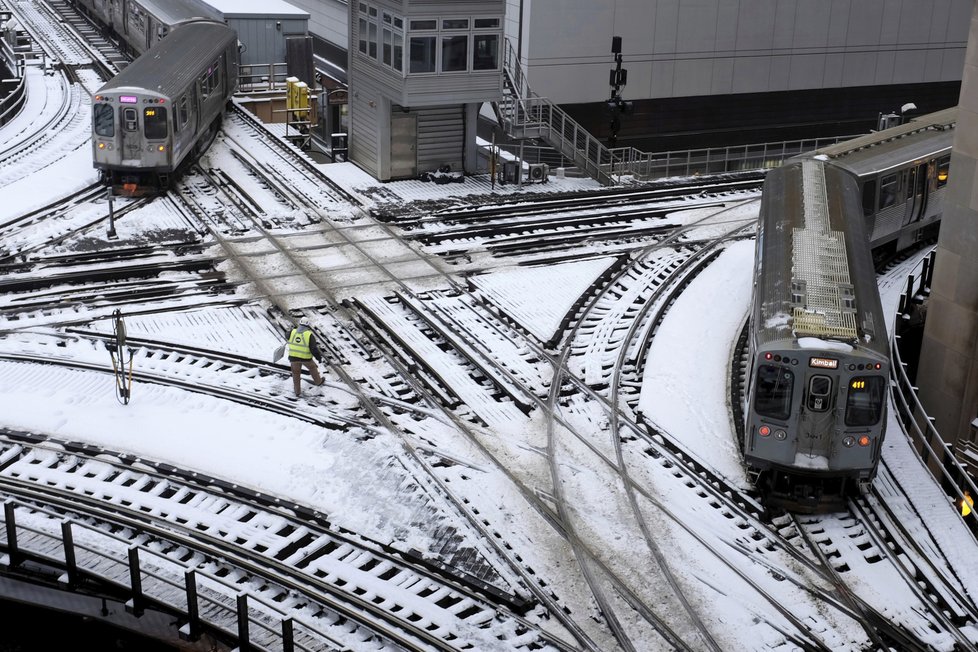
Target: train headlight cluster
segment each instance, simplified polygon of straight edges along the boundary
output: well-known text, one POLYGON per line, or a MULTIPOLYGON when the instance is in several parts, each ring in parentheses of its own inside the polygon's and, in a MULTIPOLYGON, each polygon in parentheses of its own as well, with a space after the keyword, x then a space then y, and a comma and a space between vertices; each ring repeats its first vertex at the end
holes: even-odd
MULTIPOLYGON (((758 430, 758 434, 762 437, 766 438, 772 435, 772 429, 766 425, 761 425, 758 430)), ((786 431, 782 429, 778 429, 773 431, 774 438, 780 441, 784 441, 786 439, 787 435, 786 431)))
POLYGON ((843 438, 842 442, 845 447, 852 448, 857 442, 860 447, 865 447, 869 446, 872 440, 869 435, 864 434, 857 438, 851 435, 848 435, 843 438))
POLYGON ((774 354, 770 352, 766 352, 764 356, 765 360, 772 360, 775 362, 781 362, 787 364, 798 365, 798 359, 792 359, 787 356, 783 356, 779 354, 774 354))
POLYGON ((850 363, 847 368, 851 371, 860 370, 882 370, 882 363, 862 363, 858 364, 850 363))

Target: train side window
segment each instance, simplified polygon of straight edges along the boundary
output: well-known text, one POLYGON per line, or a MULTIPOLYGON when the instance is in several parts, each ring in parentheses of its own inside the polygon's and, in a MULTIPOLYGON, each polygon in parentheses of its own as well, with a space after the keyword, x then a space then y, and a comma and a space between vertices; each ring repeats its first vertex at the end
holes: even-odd
POLYGON ((96 104, 94 108, 94 128, 96 135, 103 137, 114 137, 115 126, 113 106, 108 104, 96 104))
POLYGON ((824 412, 831 408, 831 396, 833 383, 830 377, 819 375, 815 375, 810 378, 809 382, 807 404, 808 409, 815 412, 824 412))
POLYGON ((179 111, 179 123, 182 128, 187 122, 189 118, 189 104, 188 99, 186 95, 180 98, 179 111))
POLYGON ((885 395, 886 382, 884 376, 868 376, 864 377, 853 377, 850 381, 846 403, 845 422, 846 426, 861 427, 874 425, 879 421, 885 395))
POLYGON ((950 156, 946 156, 939 159, 937 163, 937 180, 936 187, 939 188, 943 187, 948 183, 949 174, 950 156))
POLYGON ((874 214, 876 212, 877 200, 877 181, 876 178, 868 180, 863 186, 862 195, 862 200, 864 215, 867 216, 874 214))
POLYGON ((754 409, 757 414, 771 418, 785 420, 790 416, 794 378, 794 374, 788 369, 779 366, 769 365, 761 365, 758 369, 757 380, 755 388, 754 409))
POLYGON ((880 188, 879 208, 883 209, 893 205, 897 202, 899 187, 899 178, 897 174, 893 174, 882 178, 880 188))
POLYGON ((167 138, 167 112, 165 108, 161 107, 148 107, 144 109, 144 129, 145 137, 150 140, 161 140, 167 138))

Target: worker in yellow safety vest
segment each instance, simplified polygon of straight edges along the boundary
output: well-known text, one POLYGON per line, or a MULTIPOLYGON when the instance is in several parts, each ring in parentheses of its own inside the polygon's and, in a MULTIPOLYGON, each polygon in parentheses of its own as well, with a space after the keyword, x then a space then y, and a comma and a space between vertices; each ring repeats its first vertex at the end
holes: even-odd
POLYGON ((312 375, 314 385, 318 386, 324 383, 317 366, 313 359, 322 357, 307 318, 303 317, 296 328, 292 329, 288 337, 288 357, 290 362, 295 394, 298 398, 301 394, 301 385, 300 380, 302 367, 306 367, 312 375))
POLYGON ((961 512, 962 517, 968 516, 973 511, 974 500, 967 489, 963 493, 963 498, 959 501, 961 512))

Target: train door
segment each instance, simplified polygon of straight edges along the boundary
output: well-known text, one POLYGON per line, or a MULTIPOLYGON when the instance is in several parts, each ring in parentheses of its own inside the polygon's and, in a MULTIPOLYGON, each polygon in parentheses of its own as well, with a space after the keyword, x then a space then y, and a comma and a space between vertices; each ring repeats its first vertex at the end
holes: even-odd
POLYGON ((823 373, 815 373, 807 376, 803 391, 802 408, 800 413, 796 453, 804 455, 829 457, 834 423, 834 407, 837 379, 823 373))
POLYGON ((122 106, 121 111, 122 141, 122 159, 124 164, 134 164, 140 161, 142 146, 142 140, 138 117, 138 110, 136 106, 122 106))
POLYGON ((906 225, 920 220, 925 214, 929 195, 930 179, 933 175, 932 167, 927 161, 915 165, 908 170, 906 182, 906 211, 903 224, 906 225))

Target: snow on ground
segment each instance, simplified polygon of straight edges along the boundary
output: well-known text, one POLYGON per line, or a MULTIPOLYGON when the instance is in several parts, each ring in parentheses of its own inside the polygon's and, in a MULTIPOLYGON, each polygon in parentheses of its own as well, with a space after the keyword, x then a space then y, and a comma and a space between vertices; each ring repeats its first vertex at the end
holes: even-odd
MULTIPOLYGON (((0 355, 35 354, 98 362, 107 372, 80 371, 7 360, 0 362, 0 425, 75 440, 82 440, 225 478, 254 489, 308 504, 330 515, 336 524, 399 547, 426 549, 429 543, 418 516, 438 513, 437 507, 418 498, 402 459, 402 439, 384 431, 367 440, 313 426, 305 422, 173 387, 138 382, 128 406, 116 400, 107 352, 83 337, 56 345, 55 332, 12 319, 0 325, 0 355)), ((745 482, 730 421, 728 379, 731 348, 748 310, 753 266, 753 243, 734 243, 689 286, 670 309, 656 337, 647 362, 640 406, 644 416, 705 464, 740 486, 745 482)), ((474 285, 543 339, 553 333, 561 316, 610 261, 599 258, 547 267, 507 268, 472 278, 474 285)), ((266 359, 279 340, 274 330, 261 325, 260 312, 234 308, 188 310, 180 315, 129 319, 130 333, 266 359)), ((0 204, 6 217, 17 216, 93 182, 89 145, 72 142, 62 159, 45 165, 18 182, 0 188, 0 204)), ((330 178, 370 202, 402 202, 426 198, 453 199, 475 192, 516 195, 516 186, 494 187, 484 175, 445 185, 413 181, 379 184, 352 163, 321 165, 330 178)), ((923 485, 912 494, 917 512, 949 519, 942 546, 966 576, 973 562, 973 548, 964 546, 960 520, 930 477, 918 470, 905 471, 923 485)), ((893 425, 884 458, 898 468, 913 467, 914 455, 900 440, 899 429, 893 425)), ((129 236, 158 229, 161 222, 145 210, 127 216, 125 224, 129 236)), ((590 180, 554 178, 551 183, 530 187, 533 192, 596 188, 590 180)), ((499 505, 524 502, 508 484, 491 483, 485 498, 499 505)), ((267 379, 260 392, 288 391, 287 376, 267 379)), ((418 427, 435 438, 447 426, 431 418, 418 427)), ((630 543, 610 536, 605 543, 616 547, 623 558, 631 554, 630 543)), ((45 79, 31 79, 31 93, 48 93, 45 79)), ((974 596, 978 590, 973 572, 964 581, 974 596)), ((17 137, 5 127, 0 132, 0 144, 17 137)), ((722 592, 724 578, 708 578, 722 592)), ((109 332, 109 321, 100 321, 99 330, 109 332)))
POLYGON ((702 273, 697 276, 671 307, 653 342, 646 363, 639 409, 647 419, 685 447, 696 459, 712 468, 737 486, 746 482, 735 434, 732 429, 730 408, 729 369, 733 346, 747 316, 752 286, 754 241, 741 241, 730 246, 702 273))

